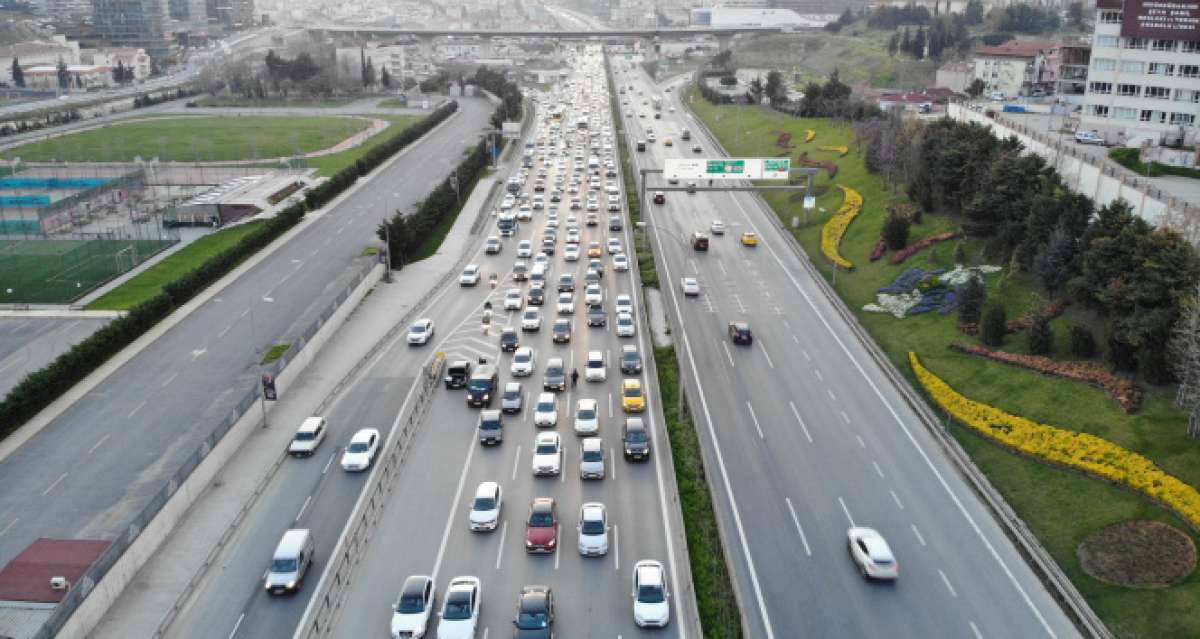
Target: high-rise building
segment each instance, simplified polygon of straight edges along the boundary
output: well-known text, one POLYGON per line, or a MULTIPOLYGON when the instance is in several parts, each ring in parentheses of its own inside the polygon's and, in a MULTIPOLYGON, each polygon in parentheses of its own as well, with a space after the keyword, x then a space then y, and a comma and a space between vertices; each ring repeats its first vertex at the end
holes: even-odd
POLYGON ((1200 7, 1197 3, 1159 0, 1098 0, 1095 27, 1081 123, 1082 128, 1099 131, 1112 141, 1130 145, 1144 143, 1195 144, 1200 136, 1196 121, 1200 111, 1200 7))
POLYGON ((158 59, 165 58, 169 51, 170 35, 166 28, 169 12, 167 0, 93 0, 93 17, 96 36, 107 43, 114 46, 142 48, 153 58, 158 59))
POLYGON ((253 25, 254 19, 254 0, 217 0, 211 8, 215 10, 215 15, 210 12, 210 17, 215 17, 216 21, 230 28, 239 29, 247 28, 253 25))

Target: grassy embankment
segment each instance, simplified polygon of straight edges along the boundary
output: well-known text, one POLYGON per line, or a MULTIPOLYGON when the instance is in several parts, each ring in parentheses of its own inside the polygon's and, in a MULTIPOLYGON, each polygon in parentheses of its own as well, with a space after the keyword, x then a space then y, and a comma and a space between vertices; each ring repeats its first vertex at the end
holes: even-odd
MULTIPOLYGON (((841 182, 859 191, 865 200, 862 214, 851 224, 841 244, 841 254, 857 266, 853 273, 837 273, 835 289, 899 369, 915 383, 905 354, 916 350, 925 365, 964 395, 1016 414, 1067 429, 1095 434, 1150 458, 1163 469, 1194 486, 1200 486, 1200 469, 1195 442, 1185 437, 1186 417, 1174 407, 1169 389, 1148 388, 1142 410, 1130 416, 1122 412, 1104 391, 950 351, 946 345, 953 341, 976 341, 958 332, 956 315, 927 314, 903 319, 861 311, 862 305, 875 301, 875 293, 907 268, 953 268, 954 242, 941 243, 895 266, 887 258, 871 264, 867 258, 881 231, 887 204, 904 199, 887 191, 877 177, 868 173, 856 151, 840 159, 836 153, 818 151, 817 145, 852 145, 853 133, 849 125, 821 119, 799 119, 754 107, 712 106, 697 97, 692 106, 733 156, 775 156, 784 151, 775 145, 779 131, 790 131, 797 146, 791 155, 807 149, 811 157, 834 160, 840 172, 832 181, 823 172, 817 182, 821 190, 813 222, 794 232, 801 244, 828 279, 832 273, 819 248, 820 227, 841 204, 842 193, 831 185, 841 182), (813 143, 803 144, 805 128, 818 131, 813 143), (743 110, 739 118, 732 117, 735 109, 743 110)), ((1200 596, 1200 575, 1194 573, 1178 586, 1163 589, 1137 590, 1102 583, 1084 574, 1075 553, 1082 539, 1116 521, 1144 518, 1168 522, 1197 537, 1181 520, 1138 495, 1071 472, 1056 469, 1006 451, 956 425, 950 430, 1041 541, 1112 631, 1122 637, 1200 637, 1200 617, 1193 604, 1200 596)), ((988 300, 1003 300, 1011 319, 1046 303, 1025 277, 999 274, 987 276, 988 300)), ((1066 359, 1067 332, 1072 322, 1087 322, 1090 318, 1073 316, 1074 309, 1053 322, 1057 355, 1066 359)), ((913 226, 913 240, 958 226, 949 217, 926 214, 922 224, 913 226)), ((786 225, 801 212, 786 194, 768 194, 767 200, 786 225)), ((1027 353, 1023 334, 1009 338, 1005 350, 1027 353)), ((966 243, 969 260, 979 247, 966 243)))

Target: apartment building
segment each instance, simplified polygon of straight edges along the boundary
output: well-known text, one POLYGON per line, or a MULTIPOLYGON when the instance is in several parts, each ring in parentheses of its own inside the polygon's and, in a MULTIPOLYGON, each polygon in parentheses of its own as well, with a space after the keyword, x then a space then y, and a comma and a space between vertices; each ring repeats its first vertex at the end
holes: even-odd
POLYGON ((979 47, 974 54, 974 77, 983 81, 985 88, 985 95, 1000 94, 1007 98, 1025 95, 1049 93, 1053 88, 1053 82, 1046 79, 1050 76, 1048 61, 1056 55, 1062 43, 1046 41, 1011 40, 1000 45, 979 47))
POLYGON ((1099 132, 1112 142, 1128 146, 1195 144, 1198 140, 1197 116, 1200 112, 1200 3, 1190 0, 1098 0, 1096 22, 1081 123, 1082 128, 1099 132))

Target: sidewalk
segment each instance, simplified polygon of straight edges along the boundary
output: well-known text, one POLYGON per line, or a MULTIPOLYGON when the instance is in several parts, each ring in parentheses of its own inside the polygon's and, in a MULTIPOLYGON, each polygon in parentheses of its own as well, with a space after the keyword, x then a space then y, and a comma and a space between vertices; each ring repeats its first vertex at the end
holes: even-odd
POLYGON ((470 231, 478 216, 486 214, 486 200, 495 179, 481 179, 439 250, 432 256, 393 273, 393 284, 378 283, 345 323, 271 410, 268 421, 277 427, 257 430, 214 480, 151 559, 145 564, 91 634, 97 638, 154 637, 161 623, 203 567, 208 556, 247 503, 268 484, 294 431, 293 427, 307 416, 318 413, 336 387, 415 306, 423 305, 442 283, 443 275, 455 272, 475 236, 470 231))

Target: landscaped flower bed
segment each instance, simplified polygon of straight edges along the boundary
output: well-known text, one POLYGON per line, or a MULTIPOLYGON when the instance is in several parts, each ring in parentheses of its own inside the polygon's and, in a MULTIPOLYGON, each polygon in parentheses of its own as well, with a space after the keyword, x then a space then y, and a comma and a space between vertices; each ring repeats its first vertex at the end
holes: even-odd
POLYGON ((950 344, 950 348, 957 351, 1020 367, 1037 372, 1082 382, 1098 387, 1108 392, 1127 414, 1135 412, 1141 404, 1142 392, 1131 380, 1114 374, 1098 363, 1073 361, 1063 362, 1040 356, 994 351, 982 346, 955 342, 950 344))
POLYGON ((907 316, 925 313, 936 310, 943 315, 957 308, 959 301, 957 288, 949 286, 943 281, 944 268, 928 271, 918 268, 913 268, 902 273, 889 285, 880 289, 877 295, 877 303, 863 305, 863 311, 891 314, 899 320, 907 316))
POLYGON ((840 208, 822 228, 821 239, 822 252, 833 262, 835 266, 849 271, 854 268, 853 264, 839 254, 838 249, 841 240, 850 223, 861 211, 863 200, 860 194, 856 191, 843 185, 837 185, 844 193, 844 201, 840 208))
POLYGON ((909 362, 918 380, 933 401, 958 421, 986 437, 1020 452, 1050 463, 1067 467, 1131 488, 1153 499, 1176 513, 1195 528, 1200 531, 1200 493, 1193 487, 1166 473, 1147 458, 1090 434, 1073 432, 1036 422, 970 399, 960 394, 922 365, 915 353, 909 352, 909 362))
POLYGON ((869 256, 869 261, 874 262, 882 258, 887 249, 887 241, 881 237, 876 243, 869 256))
POLYGON ((847 146, 818 146, 818 149, 824 151, 837 152, 840 156, 844 156, 848 153, 849 149, 847 146))
MULTIPOLYGON (((1029 327, 1033 322, 1037 313, 1041 313, 1048 319, 1053 319, 1059 317, 1065 310, 1066 302, 1060 301, 1056 301, 1045 307, 1044 309, 1032 311, 1019 318, 1007 322, 1007 327, 1006 332, 1009 334, 1014 334, 1029 327)), ((959 325, 959 331, 965 334, 974 336, 978 334, 979 330, 978 324, 974 323, 964 323, 959 325)))
POLYGON ((904 262, 907 258, 920 251, 938 242, 956 238, 961 236, 961 231, 948 231, 929 236, 901 249, 894 254, 891 259, 892 264, 898 265, 904 262))
POLYGON ((805 129, 805 143, 810 142, 816 137, 817 133, 814 129, 805 129))

